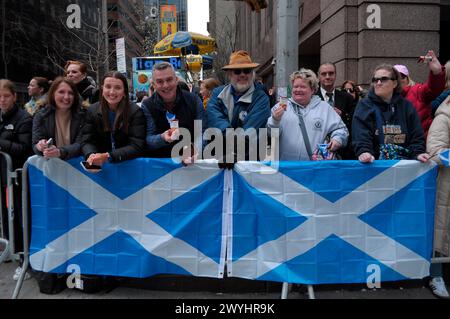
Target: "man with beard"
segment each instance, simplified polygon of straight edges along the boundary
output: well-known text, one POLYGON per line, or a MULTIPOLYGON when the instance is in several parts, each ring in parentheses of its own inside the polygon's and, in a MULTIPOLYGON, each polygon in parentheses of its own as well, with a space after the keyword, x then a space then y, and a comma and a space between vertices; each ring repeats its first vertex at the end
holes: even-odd
MULTIPOLYGON (((230 54, 230 63, 221 69, 226 70, 230 80, 230 84, 216 88, 213 92, 207 106, 208 128, 216 128, 220 130, 224 137, 224 155, 227 151, 227 138, 235 138, 234 151, 235 158, 238 146, 236 132, 234 136, 227 135, 227 129, 233 129, 242 128, 243 130, 265 128, 267 120, 270 116, 270 103, 268 95, 265 93, 262 85, 254 81, 255 77, 254 70, 259 64, 253 63, 251 58, 246 51, 241 50, 230 54)), ((245 134, 245 159, 248 160, 249 150, 250 145, 258 145, 257 135, 249 135, 245 134)), ((257 159, 250 158, 252 161, 257 159)))

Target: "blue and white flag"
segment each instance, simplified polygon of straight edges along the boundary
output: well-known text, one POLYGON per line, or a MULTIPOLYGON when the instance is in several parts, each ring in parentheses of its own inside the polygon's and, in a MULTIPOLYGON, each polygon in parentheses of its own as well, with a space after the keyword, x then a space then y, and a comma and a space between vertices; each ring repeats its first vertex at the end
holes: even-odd
POLYGON ((86 173, 80 165, 81 158, 66 162, 58 159, 47 160, 36 156, 29 159, 29 172, 32 218, 32 238, 30 250, 30 262, 33 269, 48 272, 65 273, 69 265, 78 265, 82 274, 96 274, 144 278, 158 273, 185 274, 200 276, 220 277, 219 270, 223 269, 224 257, 222 243, 222 227, 223 173, 216 164, 187 167, 175 164, 171 160, 139 159, 118 164, 105 164, 102 171, 96 174, 86 173))
POLYGON ((446 150, 439 154, 439 157, 443 165, 447 167, 450 166, 450 150, 446 150))
POLYGON ((235 166, 234 183, 234 207, 232 225, 233 240, 227 262, 228 275, 252 279, 310 284, 365 283, 374 270, 378 272, 379 281, 389 281, 420 278, 428 276, 432 251, 436 170, 433 164, 422 164, 417 161, 377 161, 370 165, 352 161, 322 161, 318 162, 283 162, 277 171, 267 174, 268 167, 260 163, 240 163, 235 166))
POLYGON ((67 162, 57 159, 45 160, 41 156, 28 159, 32 215, 31 266, 37 270, 63 273, 72 265, 78 265, 82 273, 144 278, 156 274, 180 274, 221 278, 226 268, 230 276, 252 279, 313 284, 366 282, 369 275, 376 271, 380 281, 423 278, 428 275, 432 250, 435 193, 436 165, 409 161, 380 161, 367 165, 354 161, 282 162, 277 171, 262 163, 244 162, 236 164, 234 171, 218 169, 217 164, 206 162, 187 167, 175 164, 171 160, 139 159, 118 164, 106 164, 101 172, 94 174, 84 172, 78 158, 67 162))

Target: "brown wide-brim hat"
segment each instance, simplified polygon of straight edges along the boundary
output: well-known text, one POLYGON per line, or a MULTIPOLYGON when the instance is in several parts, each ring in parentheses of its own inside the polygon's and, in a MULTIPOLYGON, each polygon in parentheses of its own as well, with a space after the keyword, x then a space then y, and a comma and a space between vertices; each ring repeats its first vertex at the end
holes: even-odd
POLYGON ((247 51, 242 50, 238 50, 240 51, 234 52, 230 55, 230 59, 229 64, 221 68, 224 70, 240 69, 251 68, 255 68, 261 65, 257 63, 253 63, 250 56, 247 51))

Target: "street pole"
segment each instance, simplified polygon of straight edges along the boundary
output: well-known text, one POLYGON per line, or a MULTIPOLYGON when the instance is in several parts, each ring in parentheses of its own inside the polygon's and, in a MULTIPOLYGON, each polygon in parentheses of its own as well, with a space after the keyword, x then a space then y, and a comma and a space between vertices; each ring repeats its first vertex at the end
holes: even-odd
MULTIPOLYGON (((298 22, 299 0, 279 0, 277 3, 277 32, 276 36, 277 40, 277 48, 275 69, 276 71, 275 84, 277 88, 278 97, 288 98, 289 75, 293 72, 298 69, 298 37, 299 27, 298 22)), ((289 290, 289 284, 285 281, 282 286, 282 299, 287 299, 287 295, 289 290)), ((307 287, 312 290, 312 286, 307 287)))
POLYGON ((160 26, 161 22, 161 10, 160 12, 161 8, 159 2, 158 3, 158 13, 156 18, 157 20, 157 33, 158 31, 157 40, 157 44, 161 39, 161 24, 160 26))
POLYGON ((298 37, 299 27, 298 22, 299 0, 279 0, 277 3, 277 47, 275 70, 276 71, 275 84, 278 89, 278 97, 282 96, 287 97, 287 89, 289 85, 289 75, 293 72, 298 69, 298 37))

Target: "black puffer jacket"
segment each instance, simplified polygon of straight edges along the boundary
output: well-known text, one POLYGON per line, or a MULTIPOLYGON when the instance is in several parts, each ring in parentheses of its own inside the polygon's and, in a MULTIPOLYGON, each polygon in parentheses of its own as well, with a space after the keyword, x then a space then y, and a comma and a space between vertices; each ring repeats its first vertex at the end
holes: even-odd
MULTIPOLYGON (((52 138, 55 142, 56 132, 55 111, 55 107, 51 105, 47 105, 45 108, 36 113, 33 119, 33 130, 32 139, 33 151, 38 155, 42 155, 42 152, 37 150, 36 145, 41 139, 47 139, 52 138)), ((61 154, 61 159, 65 160, 82 155, 81 153, 82 130, 86 121, 86 111, 79 108, 72 108, 72 115, 70 129, 70 140, 71 144, 59 147, 61 154)))
POLYGON ((424 134, 418 113, 410 102, 398 94, 394 94, 389 104, 385 102, 374 93, 372 88, 367 97, 361 100, 355 110, 352 125, 352 146, 357 157, 363 153, 368 152, 377 159, 379 158, 380 148, 379 132, 376 122, 376 112, 378 107, 384 125, 393 125, 401 127, 401 134, 405 134, 405 142, 396 144, 408 149, 412 152, 411 159, 416 159, 418 155, 426 152, 424 134))
MULTIPOLYGON (((9 112, 0 114, 0 151, 4 152, 10 155, 13 163, 13 169, 22 167, 27 158, 32 154, 31 144, 32 122, 31 116, 23 109, 15 105, 9 112)), ((6 164, 2 156, 1 160, 2 162, 2 172, 5 172, 6 168, 6 164)), ((1 181, 5 180, 3 177, 1 181)))
POLYGON ((131 102, 130 107, 128 133, 122 130, 122 126, 116 131, 112 133, 104 131, 103 118, 99 102, 91 105, 88 111, 87 122, 83 132, 82 152, 87 159, 92 153, 102 153, 109 152, 111 157, 111 162, 119 162, 143 156, 146 134, 146 124, 145 117, 141 109, 135 104, 131 102), (111 134, 114 134, 115 150, 112 149, 112 143, 111 134))
POLYGON ((76 84, 76 85, 78 92, 81 96, 83 101, 88 101, 89 105, 95 103, 99 101, 99 91, 97 86, 94 80, 89 77, 85 77, 83 80, 76 84))

